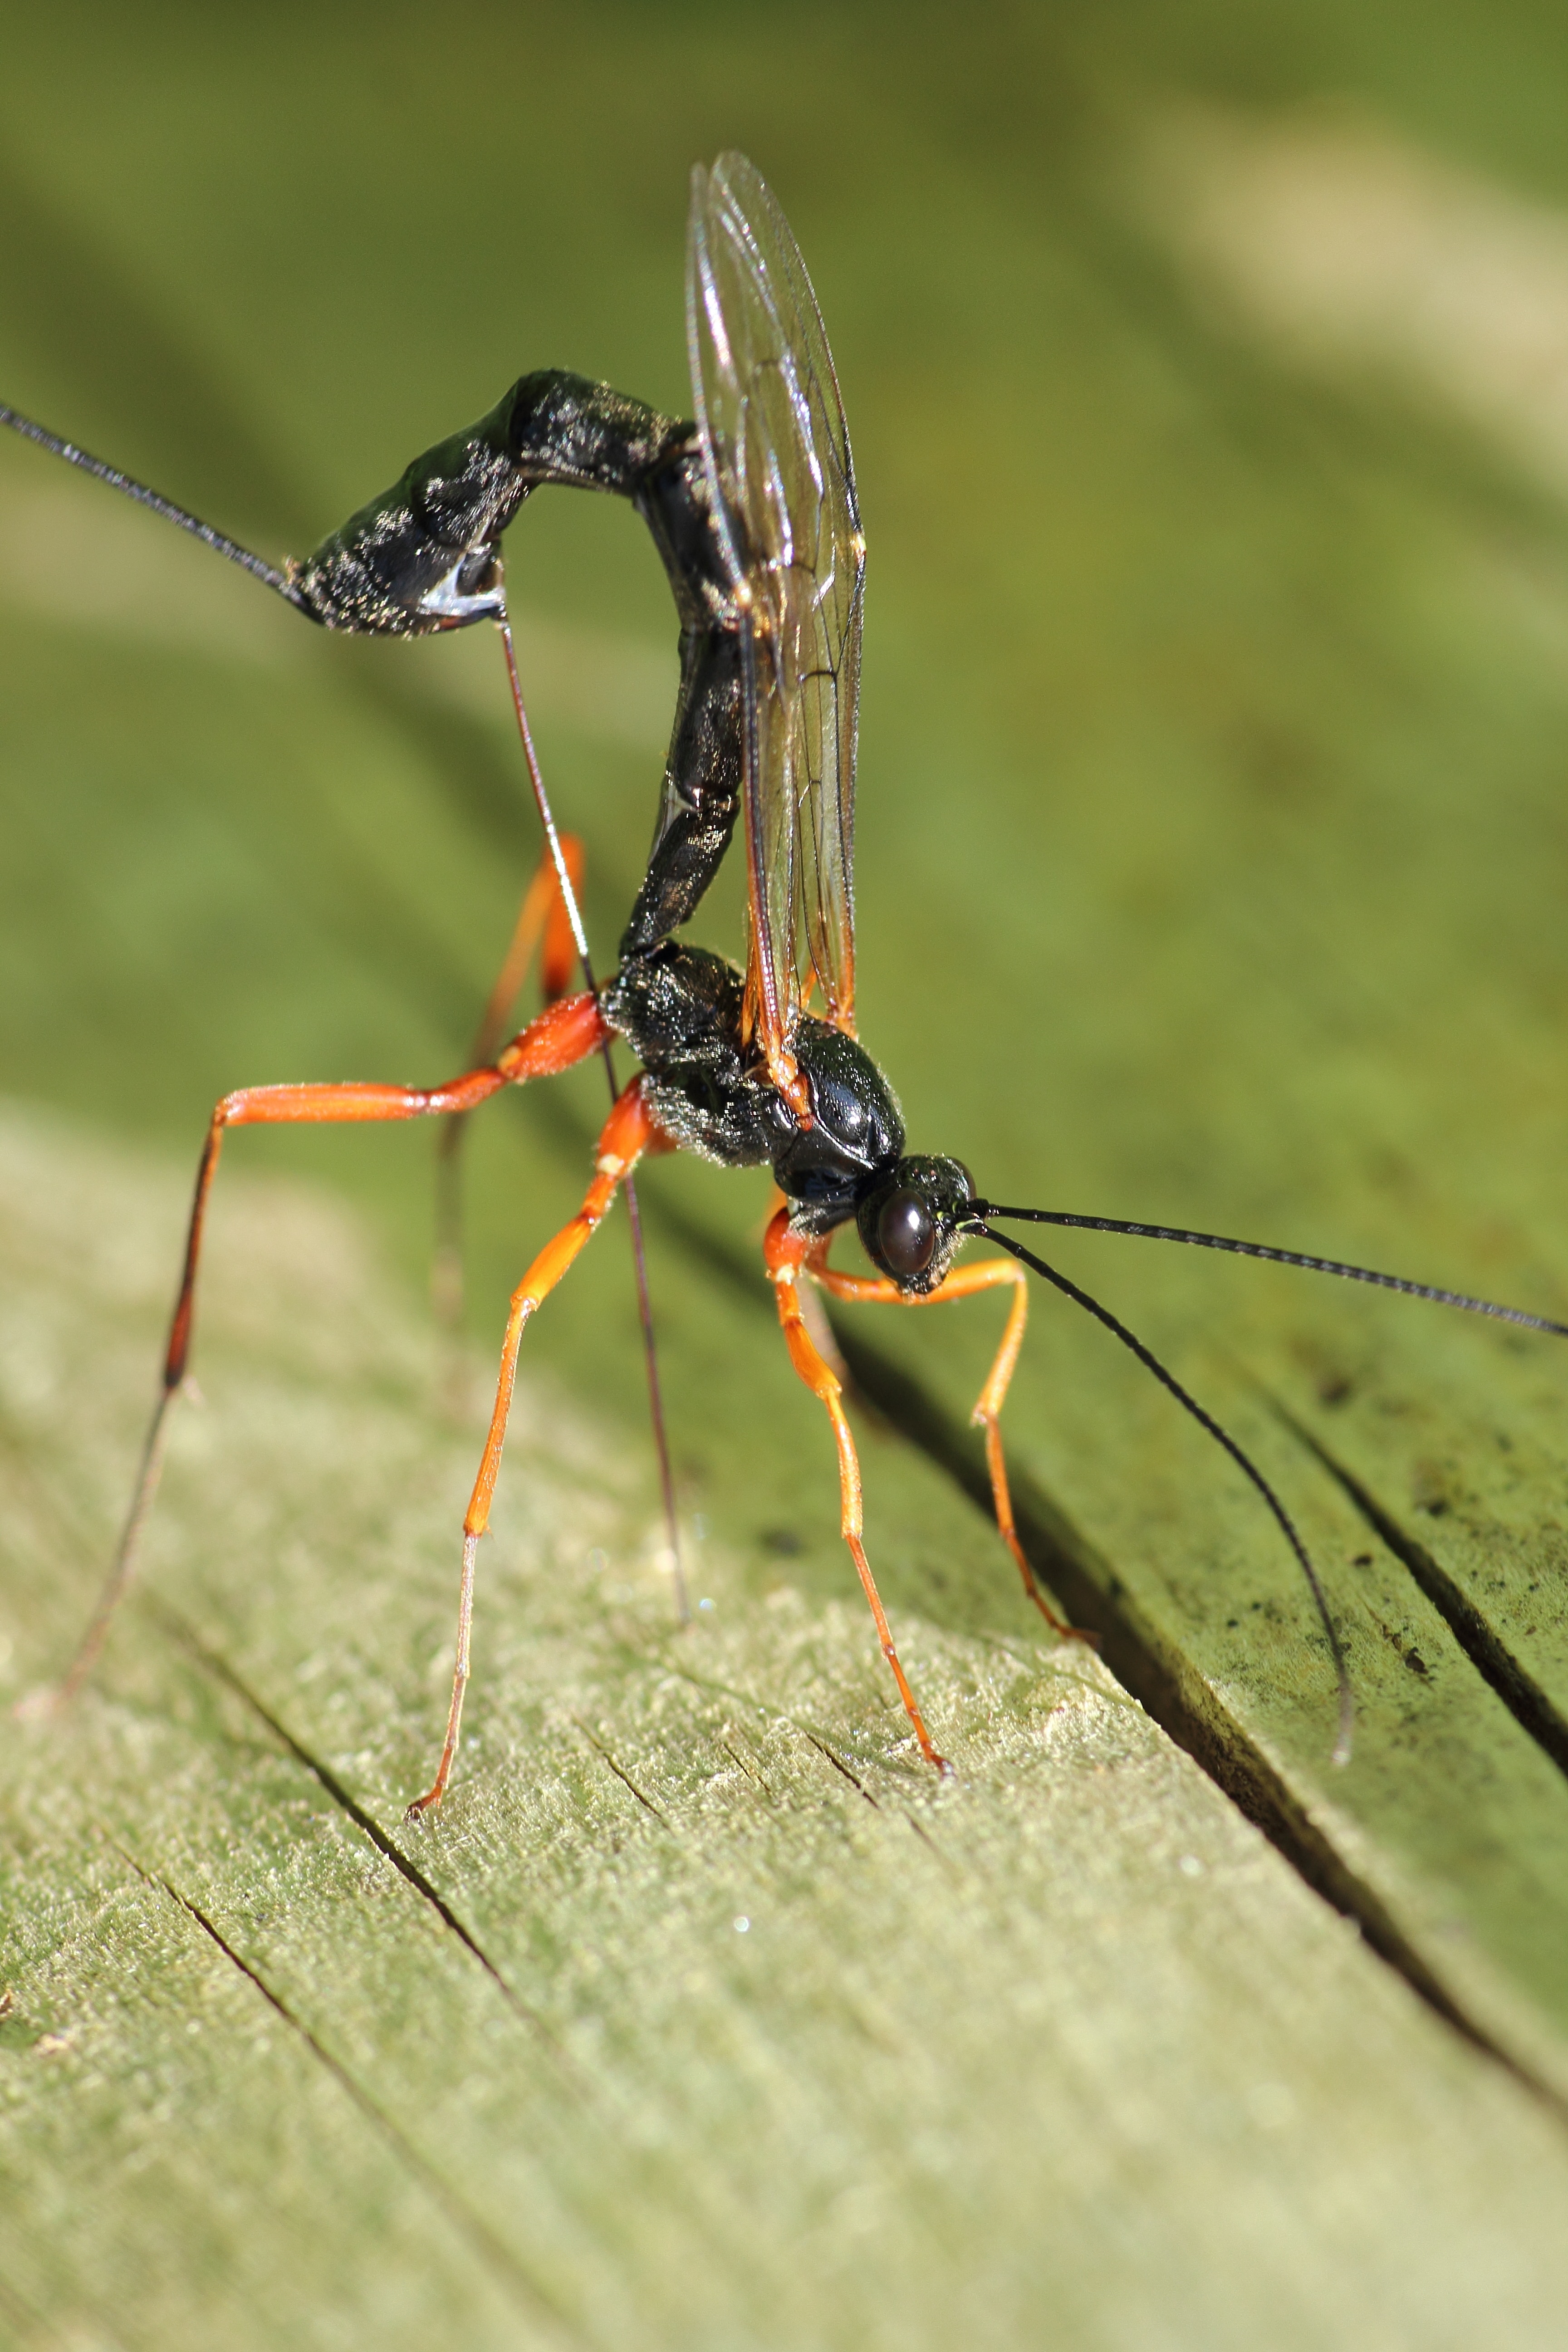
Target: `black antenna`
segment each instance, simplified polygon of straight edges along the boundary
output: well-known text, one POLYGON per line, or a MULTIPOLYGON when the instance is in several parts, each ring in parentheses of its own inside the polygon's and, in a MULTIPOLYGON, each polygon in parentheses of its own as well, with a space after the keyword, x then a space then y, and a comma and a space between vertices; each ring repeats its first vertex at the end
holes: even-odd
POLYGON ((289 572, 271 564, 143 484, 4 404, 0 404, 0 422, 31 441, 178 526, 276 591, 299 610, 309 612, 289 572))
POLYGON ((1332 1761, 1342 1766, 1350 1760, 1353 1727, 1353 1701, 1346 1661, 1318 1574, 1304 1542, 1279 1496, 1242 1447, 1117 1317, 1071 1280, 1008 1235, 984 1222, 989 1214, 1037 1215, 1046 1222, 1054 1221, 1043 1213, 994 1211, 976 1202, 963 1227, 984 1234, 1041 1276, 1114 1334, 1235 1461, 1263 1499, 1287 1539, 1307 1580, 1331 1649, 1338 1682, 1339 1727, 1332 1761))
POLYGON ((1190 1230, 1054 1211, 1004 1206, 978 1201, 971 1204, 969 1214, 981 1219, 1001 1218, 1194 1245, 1281 1264, 1384 1288, 1568 1339, 1568 1324, 1501 1304, 1378 1271, 1293 1251, 1190 1230))

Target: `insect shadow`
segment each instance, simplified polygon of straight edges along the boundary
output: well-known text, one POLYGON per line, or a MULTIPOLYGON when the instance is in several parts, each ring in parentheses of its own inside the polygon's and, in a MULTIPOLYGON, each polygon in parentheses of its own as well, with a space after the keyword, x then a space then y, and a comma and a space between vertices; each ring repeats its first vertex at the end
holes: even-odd
MULTIPOLYGON (((1009 1303, 1004 1333, 976 1406, 996 1525, 1031 1600, 1058 1634, 1073 1634, 1043 1591, 1016 1527, 999 1425, 1025 1336, 1031 1271, 1110 1331, 1225 1452, 1268 1511, 1306 1580, 1333 1661, 1339 1701, 1334 1759, 1349 1760, 1353 1708, 1344 1652, 1314 1562, 1283 1501, 1244 1448, 1122 1320, 1008 1228, 1060 1227, 1218 1250, 1365 1284, 1565 1338, 1568 1326, 1524 1310, 1341 1261, 1194 1230, 991 1201, 957 1158, 909 1152, 894 1090, 856 1036, 853 870, 854 784, 866 550, 849 440, 826 334, 804 262, 777 201, 747 159, 731 152, 692 173, 685 310, 694 417, 673 419, 603 384, 552 368, 522 376, 477 424, 428 449, 303 561, 273 564, 60 436, 2 405, 0 422, 194 535, 326 629, 405 637, 495 624, 546 845, 465 1073, 430 1088, 370 1082, 247 1087, 216 1106, 203 1150, 158 1398, 121 1541, 86 1634, 53 1699, 69 1696, 90 1669, 132 1575, 190 1354, 205 1212, 226 1133, 239 1125, 445 1118, 448 1255, 455 1229, 456 1142, 464 1118, 495 1094, 602 1057, 613 1097, 582 1207, 538 1255, 511 1298, 494 1407, 464 1526, 456 1667, 445 1738, 431 1786, 407 1808, 412 1818, 439 1804, 455 1763, 468 1673, 477 1548, 489 1525, 523 1328, 624 1191, 635 1219, 634 1171, 647 1155, 684 1149, 727 1166, 769 1166, 781 1197, 763 1252, 793 1368, 826 1411, 838 1449, 842 1529, 921 1754, 946 1773, 900 1661, 865 1549, 860 1474, 838 1371, 808 1304, 810 1285, 846 1303, 932 1307, 1001 1291, 1009 1303), (623 496, 643 518, 662 560, 679 618, 680 684, 649 858, 608 980, 596 980, 580 909, 581 858, 555 825, 533 748, 507 613, 500 542, 529 495, 547 483, 623 496), (740 824, 748 943, 743 969, 682 939, 740 824), (510 1007, 535 953, 542 961, 546 1009, 503 1045, 510 1007), (876 1272, 848 1275, 829 1263, 833 1236, 853 1226, 876 1272), (1004 1254, 959 1265, 968 1238, 986 1237, 1004 1254), (612 1059, 618 1040, 639 1066, 623 1087, 612 1059)), ((638 1231, 634 1229, 651 1396, 680 1606, 673 1499, 638 1231)))

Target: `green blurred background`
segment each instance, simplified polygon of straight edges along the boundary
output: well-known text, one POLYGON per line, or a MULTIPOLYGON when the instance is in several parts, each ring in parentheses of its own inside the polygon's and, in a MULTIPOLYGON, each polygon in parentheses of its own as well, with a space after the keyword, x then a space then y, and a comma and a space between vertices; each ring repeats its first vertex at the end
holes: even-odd
MULTIPOLYGON (((689 164, 737 143, 773 182, 813 270, 844 383, 870 544, 858 861, 862 1033, 902 1094, 914 1144, 962 1153, 994 1194, 1234 1229, 1552 1301, 1564 1296, 1564 710, 1568 537, 1549 458, 1465 391, 1468 338, 1378 324, 1442 248, 1446 203, 1533 253, 1568 193, 1568 47, 1552 11, 1460 5, 1247 6, 1077 8, 533 7, 5 10, 0 103, 0 383, 14 400, 271 553, 303 549, 528 367, 560 363, 683 409, 682 240, 689 164), (1350 226, 1304 320, 1271 307, 1266 194, 1296 140, 1310 206, 1340 171, 1350 226), (1356 295, 1358 259, 1383 236, 1378 171, 1415 191, 1384 294, 1356 295), (1261 272, 1226 256, 1225 221, 1259 224, 1261 272)), ((7 1090, 193 1156, 210 1102, 231 1085, 290 1076, 438 1076, 458 1066, 536 850, 492 641, 382 646, 321 639, 216 562, 19 445, 0 447, 0 1075, 7 1090)), ((561 817, 587 838, 594 938, 606 963, 645 858, 675 670, 668 596, 645 534, 619 503, 544 493, 511 531, 508 557, 543 757, 561 817)), ((685 1500, 724 1507, 740 1540, 796 1490, 806 1399, 750 1439, 784 1373, 713 1365, 691 1267, 708 1234, 749 1250, 763 1185, 680 1163, 648 1172, 651 1243, 685 1500)), ((470 1314, 488 1339, 521 1265, 576 1198, 599 1087, 589 1072, 484 1121, 471 1157, 470 1314)), ((370 1131, 245 1139, 248 1161, 307 1170, 371 1206, 412 1283, 429 1262, 430 1137, 370 1131)), ((643 1446, 631 1290, 618 1236, 596 1249, 529 1343, 643 1446)), ((1063 1249, 1161 1344, 1235 1328, 1256 1296, 1232 1269, 1063 1249)), ((1100 1341, 1088 1330, 1043 1341, 1016 1419, 1049 1471, 1057 1399, 1100 1341)), ((921 1357, 955 1402, 979 1376, 988 1333, 954 1320, 921 1357)), ((697 935, 738 946, 732 876, 697 935)), ((813 1528, 837 1579, 830 1477, 813 1528)))

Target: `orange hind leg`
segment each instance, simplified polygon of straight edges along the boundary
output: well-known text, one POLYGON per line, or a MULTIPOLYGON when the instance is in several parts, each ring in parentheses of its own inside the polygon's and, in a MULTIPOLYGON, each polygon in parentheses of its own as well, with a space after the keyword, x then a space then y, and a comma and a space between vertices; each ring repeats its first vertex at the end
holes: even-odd
MULTIPOLYGON (((481 1017, 470 1055, 475 1066, 492 1062, 536 953, 540 956, 541 985, 547 1007, 565 994, 575 958, 575 946, 553 859, 547 849, 523 896, 509 947, 481 1017)), ((444 1121, 437 1143, 436 1242, 431 1296, 440 1319, 455 1329, 462 1318, 461 1185, 459 1154, 467 1125, 467 1113, 460 1108, 444 1121)), ((584 865, 582 843, 575 835, 562 835, 561 849, 573 890, 580 895, 584 865)))

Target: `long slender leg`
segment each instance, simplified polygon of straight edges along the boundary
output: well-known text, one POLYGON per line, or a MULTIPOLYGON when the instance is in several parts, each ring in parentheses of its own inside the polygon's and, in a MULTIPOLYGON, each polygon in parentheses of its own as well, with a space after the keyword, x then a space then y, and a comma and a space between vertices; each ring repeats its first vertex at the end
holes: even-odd
MULTIPOLYGON (((541 953, 541 981, 547 1005, 565 994, 576 952, 554 859, 547 849, 523 896, 512 937, 484 1010, 469 1055, 474 1066, 490 1063, 506 1031, 511 1013, 536 952, 541 953)), ((432 1282, 433 1299, 441 1320, 454 1328, 460 1322, 462 1307, 460 1149, 467 1124, 467 1114, 458 1113, 444 1121, 437 1144, 437 1240, 432 1282)), ((572 887, 580 894, 584 863, 582 843, 575 835, 562 835, 560 845, 572 887)))
POLYGON ((925 1759, 946 1776, 952 1769, 933 1746, 899 1656, 864 1548, 862 1488, 858 1457, 843 1405, 840 1381, 815 1345, 805 1327, 800 1306, 799 1283, 802 1272, 808 1272, 812 1244, 790 1232, 788 1210, 780 1210, 770 1223, 764 1244, 765 1262, 776 1292, 779 1318, 795 1370, 826 1409, 838 1446, 841 1493, 841 1531, 852 1556, 875 1622, 879 1643, 925 1759))
POLYGON ((407 1807, 406 1818, 413 1820, 438 1803, 447 1788, 458 1743, 462 1710, 469 1668, 470 1634, 477 1548, 488 1527, 513 1391, 521 1331, 538 1307, 561 1280, 606 1213, 615 1195, 646 1151, 668 1147, 643 1105, 640 1077, 633 1079, 617 1101, 599 1138, 595 1177, 579 1212, 540 1253, 512 1297, 503 1346, 495 1402, 484 1452, 465 1520, 456 1664, 447 1733, 436 1777, 429 1790, 407 1807))
POLYGON ((192 1342, 196 1284, 208 1198, 228 1128, 255 1124, 385 1121, 471 1110, 505 1086, 565 1071, 596 1050, 605 1032, 595 999, 586 993, 551 1006, 488 1065, 437 1087, 421 1089, 374 1082, 281 1085, 243 1089, 226 1097, 214 1109, 198 1170, 183 1268, 164 1356, 162 1386, 143 1454, 138 1483, 111 1569, 79 1649, 53 1697, 56 1704, 68 1700, 89 1671, 102 1646, 112 1614, 132 1577, 139 1542, 158 1484, 171 1406, 184 1379, 192 1342))
POLYGON ((1060 1619, 1047 1602, 1016 1528, 1000 1428, 1000 1415, 1022 1347, 1027 1318, 1026 1278, 1022 1266, 1006 1259, 988 1260, 952 1269, 936 1290, 922 1297, 907 1295, 888 1278, 847 1276, 826 1265, 826 1242, 808 1249, 805 1269, 834 1297, 850 1303, 931 1307, 974 1297, 1000 1288, 1011 1288, 1013 1295, 1003 1336, 986 1381, 971 1415, 972 1424, 984 1429, 987 1464, 998 1530, 1020 1572, 1026 1594, 1058 1635, 1094 1643, 1098 1637, 1060 1619))

